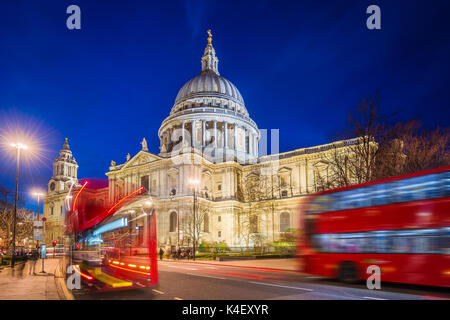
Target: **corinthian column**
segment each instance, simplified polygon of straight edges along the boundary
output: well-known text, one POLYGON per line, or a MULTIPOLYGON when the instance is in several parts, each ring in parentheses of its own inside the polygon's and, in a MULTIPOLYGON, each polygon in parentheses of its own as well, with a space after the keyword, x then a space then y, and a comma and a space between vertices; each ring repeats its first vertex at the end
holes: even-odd
POLYGON ((196 141, 196 122, 198 121, 194 120, 191 123, 192 128, 191 132, 192 130, 192 138, 191 136, 192 144, 191 142, 192 147, 195 147, 196 141))
POLYGON ((214 148, 217 148, 217 121, 215 121, 213 122, 214 128, 214 148))
POLYGON ((228 123, 226 122, 224 122, 224 147, 225 149, 228 148, 228 123))
POLYGON ((234 124, 234 128, 233 133, 234 133, 233 137, 234 141, 234 150, 237 151, 237 124, 234 124))
POLYGON ((183 119, 182 124, 182 147, 184 147, 185 141, 185 122, 183 119))
POLYGON ((202 146, 205 147, 206 145, 206 122, 204 119, 202 122, 202 146))

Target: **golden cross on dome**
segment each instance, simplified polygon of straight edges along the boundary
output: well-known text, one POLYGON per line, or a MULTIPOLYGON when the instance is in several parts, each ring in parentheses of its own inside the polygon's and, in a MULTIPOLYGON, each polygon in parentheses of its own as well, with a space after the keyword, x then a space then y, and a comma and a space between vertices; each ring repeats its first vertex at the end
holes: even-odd
POLYGON ((212 34, 210 28, 208 31, 207 29, 208 37, 208 44, 212 44, 212 34))

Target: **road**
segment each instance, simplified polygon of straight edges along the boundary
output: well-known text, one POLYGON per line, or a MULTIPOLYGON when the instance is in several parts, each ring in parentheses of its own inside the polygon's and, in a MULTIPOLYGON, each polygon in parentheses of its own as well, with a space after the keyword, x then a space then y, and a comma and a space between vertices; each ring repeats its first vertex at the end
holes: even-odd
POLYGON ((382 290, 368 290, 364 284, 345 285, 333 280, 303 275, 295 272, 234 266, 213 265, 175 261, 163 261, 158 263, 159 273, 159 284, 157 288, 150 288, 100 293, 73 292, 76 299, 88 299, 163 300, 214 300, 218 299, 227 300, 309 300, 334 299, 345 300, 395 300, 450 299, 450 293, 447 289, 382 283, 382 290))

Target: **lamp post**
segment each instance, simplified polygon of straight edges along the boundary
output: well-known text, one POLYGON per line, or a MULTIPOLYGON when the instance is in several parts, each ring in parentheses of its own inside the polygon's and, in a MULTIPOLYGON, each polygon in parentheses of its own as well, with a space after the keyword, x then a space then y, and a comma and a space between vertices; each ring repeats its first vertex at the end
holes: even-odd
POLYGON ((44 195, 42 192, 36 192, 38 191, 34 192, 33 191, 33 195, 37 197, 37 218, 38 222, 40 220, 39 217, 39 211, 40 197, 44 195))
POLYGON ((21 149, 26 149, 28 148, 25 144, 21 143, 12 143, 11 146, 16 148, 16 177, 15 196, 14 209, 13 226, 12 245, 11 264, 11 268, 14 268, 15 262, 15 243, 16 227, 17 213, 18 191, 19 166, 20 158, 20 153, 21 149))
MULTIPOLYGON (((37 221, 39 221, 40 220, 39 215, 39 207, 40 201, 39 201, 41 196, 45 195, 44 194, 43 192, 35 191, 32 193, 34 194, 32 195, 37 197, 37 221)), ((40 240, 34 240, 38 242, 40 240)))
POLYGON ((192 179, 191 178, 190 183, 193 187, 193 259, 195 262, 196 244, 196 187, 200 182, 200 181, 196 179, 192 179))
MULTIPOLYGON (((177 251, 179 247, 180 233, 180 223, 179 225, 180 220, 179 215, 180 217, 179 203, 177 200, 178 205, 177 220, 177 251)), ((173 188, 169 195, 170 200, 172 201, 174 199, 176 192, 175 188, 174 190, 173 188)))

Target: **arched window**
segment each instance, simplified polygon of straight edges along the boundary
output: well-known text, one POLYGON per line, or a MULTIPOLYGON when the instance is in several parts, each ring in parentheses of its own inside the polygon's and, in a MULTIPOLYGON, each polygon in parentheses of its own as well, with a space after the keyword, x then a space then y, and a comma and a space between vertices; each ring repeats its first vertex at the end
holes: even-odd
POLYGON ((204 226, 203 231, 205 232, 209 232, 209 218, 208 214, 206 214, 204 215, 203 224, 203 228, 204 226))
POLYGON ((174 232, 176 231, 177 223, 177 213, 175 212, 171 212, 170 217, 170 232, 174 232))
POLYGON ((280 216, 280 232, 287 232, 290 227, 290 214, 287 212, 282 212, 280 216))

